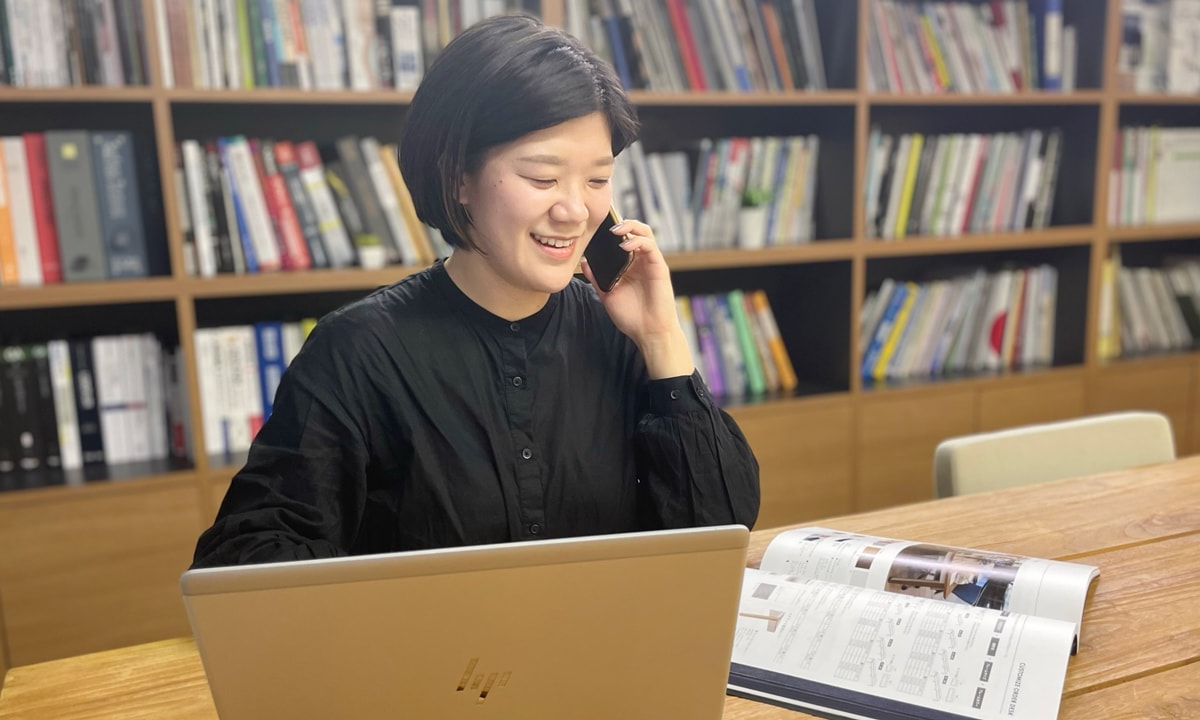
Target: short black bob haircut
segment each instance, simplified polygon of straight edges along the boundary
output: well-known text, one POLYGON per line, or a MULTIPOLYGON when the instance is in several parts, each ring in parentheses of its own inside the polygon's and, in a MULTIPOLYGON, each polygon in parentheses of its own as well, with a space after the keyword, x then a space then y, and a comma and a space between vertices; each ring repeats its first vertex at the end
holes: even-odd
POLYGON ((614 157, 636 139, 638 128, 636 113, 612 68, 571 35, 523 15, 501 15, 477 23, 453 40, 436 58, 417 89, 403 124, 398 160, 420 220, 441 231, 446 241, 456 248, 477 249, 466 232, 471 220, 458 199, 459 186, 466 174, 478 171, 490 149, 543 129, 599 111, 605 115, 612 139, 614 157))

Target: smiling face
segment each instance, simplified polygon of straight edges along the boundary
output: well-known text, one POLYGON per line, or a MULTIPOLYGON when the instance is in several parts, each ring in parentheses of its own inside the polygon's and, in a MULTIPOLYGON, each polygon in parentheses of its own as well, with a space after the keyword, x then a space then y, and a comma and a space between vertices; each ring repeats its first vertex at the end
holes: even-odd
POLYGON ((493 313, 513 320, 526 316, 543 306, 550 294, 561 290, 570 282, 586 245, 611 206, 611 177, 613 162, 610 131, 604 115, 598 112, 534 132, 490 150, 481 168, 465 177, 458 197, 471 217, 471 239, 482 252, 458 249, 446 264, 452 278, 470 298, 493 313))

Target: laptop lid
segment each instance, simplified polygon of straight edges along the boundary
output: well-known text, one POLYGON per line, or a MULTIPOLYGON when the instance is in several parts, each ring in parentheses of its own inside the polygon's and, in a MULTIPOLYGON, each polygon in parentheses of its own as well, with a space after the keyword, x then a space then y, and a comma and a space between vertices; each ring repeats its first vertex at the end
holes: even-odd
POLYGON ((409 718, 482 719, 589 718, 718 720, 722 713, 748 538, 745 526, 714 527, 563 539, 187 571, 180 579, 184 600, 218 713, 223 720, 258 720, 262 718, 409 718))

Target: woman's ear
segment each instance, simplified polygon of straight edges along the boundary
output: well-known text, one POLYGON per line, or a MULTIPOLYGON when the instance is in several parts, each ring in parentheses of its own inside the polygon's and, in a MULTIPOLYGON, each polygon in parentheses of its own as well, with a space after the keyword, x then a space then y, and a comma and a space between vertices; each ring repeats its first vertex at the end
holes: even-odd
POLYGON ((459 203, 465 207, 469 206, 472 186, 473 184, 469 175, 465 175, 457 181, 456 190, 456 195, 459 203))

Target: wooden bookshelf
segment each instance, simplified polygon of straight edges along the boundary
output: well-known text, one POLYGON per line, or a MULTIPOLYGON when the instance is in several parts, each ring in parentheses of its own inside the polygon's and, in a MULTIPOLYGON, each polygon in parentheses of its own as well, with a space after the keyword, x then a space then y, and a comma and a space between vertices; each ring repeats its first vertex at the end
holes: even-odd
MULTIPOLYGON (((1200 97, 1133 94, 1116 89, 1119 0, 1064 2, 1080 22, 1080 51, 1097 60, 1098 69, 1080 68, 1083 89, 1070 93, 903 95, 865 91, 867 0, 823 0, 822 21, 839 16, 857 23, 855 86, 821 92, 691 93, 634 92, 649 152, 669 140, 721 135, 817 133, 822 139, 816 242, 757 250, 723 250, 669 255, 677 292, 688 293, 760 287, 767 291, 804 389, 794 397, 743 401, 729 406, 761 459, 763 491, 762 527, 931 498, 933 447, 953 435, 1116 409, 1159 409, 1172 419, 1180 454, 1200 451, 1200 352, 1100 362, 1095 351, 1100 266, 1111 244, 1200 243, 1200 224, 1128 228, 1107 226, 1107 171, 1122 112, 1147 108, 1187 114, 1200 107, 1200 97), (864 297, 886 275, 901 277, 944 265, 1032 259, 1055 263, 1064 277, 1054 368, 870 387, 861 381, 858 325, 864 297), (868 132, 877 123, 888 132, 955 132, 1013 130, 1052 122, 1065 128, 1073 145, 1061 176, 1055 222, 1039 231, 878 241, 866 237, 863 192, 868 132)), ((187 632, 176 584, 198 532, 210 522, 235 466, 200 455, 189 468, 131 479, 0 493, 0 657, 16 664, 187 632), (80 544, 102 542, 94 552, 80 544)), ((152 0, 143 0, 152 84, 148 87, 44 89, 0 88, 0 131, 9 134, 55 127, 117 127, 126 114, 155 140, 160 178, 171 178, 176 140, 239 133, 328 141, 344 133, 370 134, 394 143, 412 92, 310 92, 288 89, 206 90, 162 87, 152 0)), ((258 312, 263 320, 291 302, 325 309, 421 270, 411 266, 200 278, 185 276, 175 185, 166 181, 147 191, 161 193, 171 274, 143 280, 0 289, 0 327, 42 328, 46 340, 63 333, 87 333, 110 306, 127 314, 125 321, 176 339, 184 350, 194 448, 204 448, 192 334, 197 329, 258 312)), ((544 16, 563 22, 564 0, 543 0, 544 16)))

